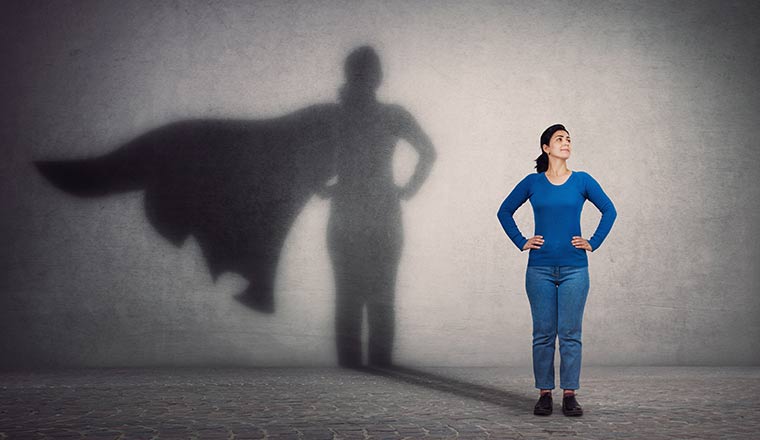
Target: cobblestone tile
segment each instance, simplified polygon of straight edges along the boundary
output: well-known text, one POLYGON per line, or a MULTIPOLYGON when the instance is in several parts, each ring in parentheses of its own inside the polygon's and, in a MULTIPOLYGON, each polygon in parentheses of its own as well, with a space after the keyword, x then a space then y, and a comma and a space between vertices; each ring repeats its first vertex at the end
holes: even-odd
POLYGON ((555 399, 555 414, 545 418, 531 415, 537 394, 528 368, 464 368, 349 370, 335 368, 289 369, 195 369, 177 370, 117 369, 14 373, 0 373, 0 439, 186 439, 365 439, 614 439, 756 439, 760 430, 760 368, 680 368, 662 367, 602 368, 584 367, 583 387, 577 395, 586 412, 582 418, 567 418, 562 415, 559 399, 555 399))

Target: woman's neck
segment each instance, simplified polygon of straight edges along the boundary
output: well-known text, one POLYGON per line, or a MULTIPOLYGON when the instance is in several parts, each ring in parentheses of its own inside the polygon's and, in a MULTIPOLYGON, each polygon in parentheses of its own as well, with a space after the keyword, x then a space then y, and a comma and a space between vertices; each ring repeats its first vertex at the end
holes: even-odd
POLYGON ((567 167, 566 160, 553 160, 550 158, 548 169, 545 173, 549 176, 553 176, 558 177, 563 176, 569 173, 571 171, 567 167))

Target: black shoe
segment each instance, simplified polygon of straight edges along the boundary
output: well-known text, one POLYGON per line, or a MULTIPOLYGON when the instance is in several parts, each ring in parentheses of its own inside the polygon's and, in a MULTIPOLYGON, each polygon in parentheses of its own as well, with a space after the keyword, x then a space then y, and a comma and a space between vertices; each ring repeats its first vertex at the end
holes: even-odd
POLYGON ((562 408, 564 416, 575 416, 575 417, 583 415, 583 409, 578 403, 576 399, 574 394, 572 395, 565 395, 563 398, 562 408))
POLYGON ((553 401, 551 393, 543 393, 540 397, 534 408, 534 415, 545 416, 551 415, 553 410, 553 401))

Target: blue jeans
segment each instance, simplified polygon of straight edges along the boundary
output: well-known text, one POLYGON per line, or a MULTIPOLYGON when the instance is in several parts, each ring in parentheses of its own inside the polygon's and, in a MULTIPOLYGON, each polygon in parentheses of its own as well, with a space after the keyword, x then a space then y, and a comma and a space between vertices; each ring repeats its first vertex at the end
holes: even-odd
POLYGON ((558 266, 528 266, 526 273, 526 290, 530 302, 533 325, 533 366, 536 389, 555 389, 554 365, 555 341, 559 336, 560 358, 560 384, 563 389, 578 390, 582 355, 581 333, 583 313, 589 288, 588 267, 558 266))

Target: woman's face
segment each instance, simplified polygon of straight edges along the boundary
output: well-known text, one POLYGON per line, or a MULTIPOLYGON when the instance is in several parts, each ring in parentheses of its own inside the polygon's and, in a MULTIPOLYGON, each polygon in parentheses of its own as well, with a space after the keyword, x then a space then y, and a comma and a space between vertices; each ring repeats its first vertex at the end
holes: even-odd
POLYGON ((571 151, 571 139, 569 133, 563 130, 557 130, 551 137, 548 145, 543 145, 543 149, 550 156, 567 159, 570 157, 571 151))

